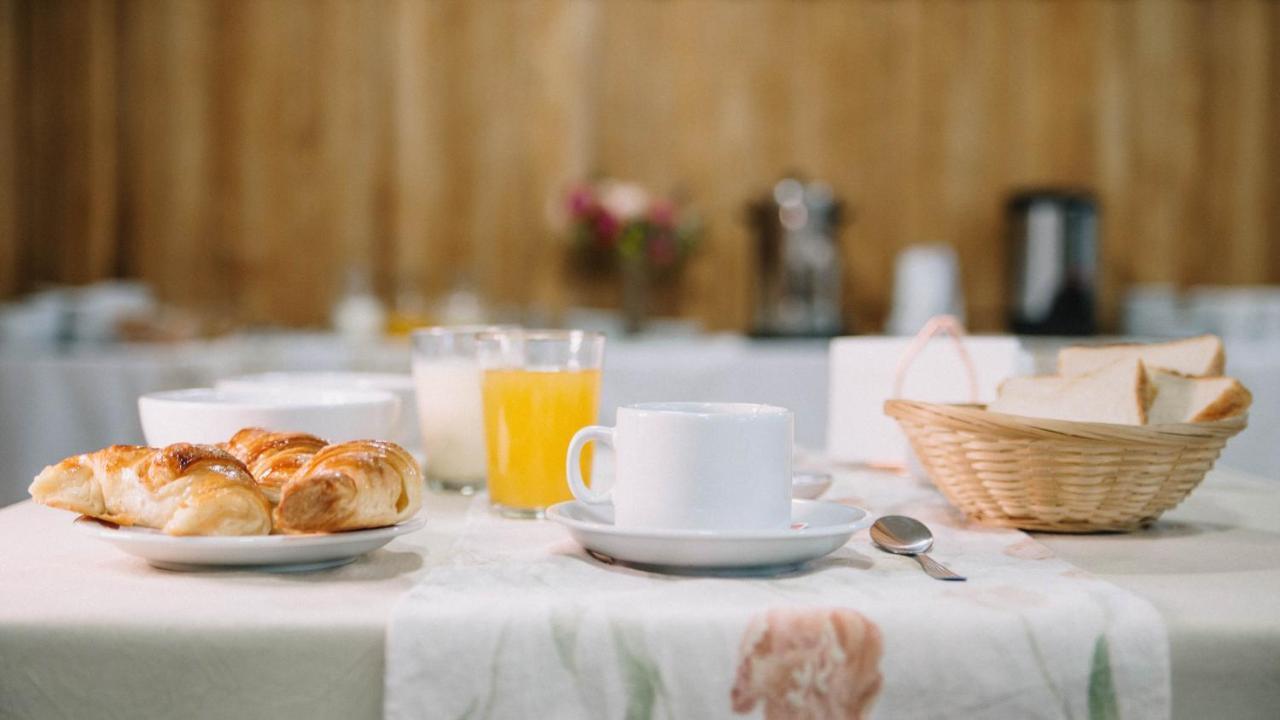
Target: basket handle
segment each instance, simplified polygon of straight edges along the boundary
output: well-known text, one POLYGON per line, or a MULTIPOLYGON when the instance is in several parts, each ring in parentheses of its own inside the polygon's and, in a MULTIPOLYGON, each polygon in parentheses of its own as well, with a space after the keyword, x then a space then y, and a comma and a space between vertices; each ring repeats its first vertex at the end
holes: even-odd
POLYGON ((894 375, 893 398, 900 398, 906 373, 916 358, 934 336, 944 333, 948 334, 952 339, 958 355, 965 369, 969 390, 969 402, 977 404, 979 396, 976 369, 964 342, 965 332, 963 326, 957 318, 951 315, 940 315, 930 318, 912 340, 900 358, 894 375))

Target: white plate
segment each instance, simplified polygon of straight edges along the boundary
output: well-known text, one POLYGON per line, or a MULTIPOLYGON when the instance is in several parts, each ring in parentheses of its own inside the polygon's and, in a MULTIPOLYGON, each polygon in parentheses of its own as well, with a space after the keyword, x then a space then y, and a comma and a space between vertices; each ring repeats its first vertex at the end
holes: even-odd
POLYGON ((170 570, 248 569, 275 572, 300 572, 334 567, 351 562, 360 556, 383 546, 396 537, 418 530, 426 524, 425 514, 420 514, 394 526, 327 534, 239 536, 171 536, 154 529, 134 527, 119 527, 84 516, 78 517, 74 524, 85 533, 114 545, 124 552, 142 558, 155 567, 170 570))
POLYGON ((822 501, 792 500, 793 528, 784 530, 750 531, 702 531, 618 528, 613 525, 613 508, 608 505, 591 506, 575 501, 559 503, 548 509, 546 517, 565 526, 576 541, 594 555, 664 572, 690 573, 767 574, 791 570, 808 561, 822 557, 842 547, 856 531, 870 525, 872 517, 862 508, 822 501))

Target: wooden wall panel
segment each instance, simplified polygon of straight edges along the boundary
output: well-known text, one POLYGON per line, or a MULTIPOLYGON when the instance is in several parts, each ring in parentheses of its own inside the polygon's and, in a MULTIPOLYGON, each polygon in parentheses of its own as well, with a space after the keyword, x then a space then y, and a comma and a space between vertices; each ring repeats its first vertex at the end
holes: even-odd
POLYGON ((217 153, 211 142, 215 99, 212 93, 212 6, 131 2, 120 5, 120 113, 119 130, 121 161, 118 189, 121 206, 120 240, 129 270, 152 281, 162 295, 185 302, 188 297, 202 304, 215 302, 218 278, 231 268, 216 266, 214 258, 223 256, 215 205, 210 202, 210 178, 217 153))
POLYGON ((84 282, 111 274, 116 270, 118 201, 115 186, 118 151, 116 139, 116 40, 114 6, 105 0, 93 0, 76 4, 48 3, 23 4, 8 19, 16 24, 19 76, 15 80, 14 97, 3 101, 15 105, 14 154, 8 161, 20 172, 14 185, 16 197, 6 201, 18 207, 19 227, 15 243, 20 286, 27 286, 32 278, 84 282))
POLYGON ((1270 255, 1270 268, 1268 279, 1272 281, 1280 275, 1280 251, 1277 247, 1277 235, 1280 231, 1280 167, 1280 142, 1275 139, 1280 136, 1280 2, 1271 2, 1269 6, 1269 17, 1264 18, 1269 34, 1270 61, 1268 65, 1268 77, 1267 86, 1271 88, 1269 107, 1266 114, 1267 120, 1262 129, 1270 146, 1269 183, 1261 191, 1267 199, 1270 210, 1263 247, 1265 252, 1270 255))
POLYGON ((215 2, 211 0, 47 2, 0 0, 0 98, 0 152, 8 157, 0 183, 0 293, 13 294, 49 280, 80 282, 121 272, 151 279, 166 298, 243 321, 317 325, 355 267, 390 298, 407 289, 432 297, 467 277, 496 305, 554 317, 572 304, 614 302, 617 289, 568 276, 554 222, 559 195, 571 181, 596 174, 636 179, 658 190, 686 192, 708 221, 708 240, 679 285, 682 310, 713 328, 744 328, 751 318, 752 257, 742 205, 792 169, 826 180, 852 205, 854 219, 842 233, 847 309, 857 328, 875 329, 888 311, 895 254, 911 242, 951 242, 961 257, 971 325, 999 328, 1005 287, 1003 200, 1011 190, 1030 185, 1077 185, 1097 191, 1103 211, 1104 312, 1114 318, 1121 290, 1130 282, 1247 283, 1280 282, 1280 9, 1266 0, 1139 2, 676 0, 469 2, 450 0, 215 2))
POLYGON ((17 165, 17 151, 21 114, 18 100, 19 88, 18 82, 22 35, 19 31, 20 21, 18 0, 0 0, 0 297, 11 295, 19 291, 18 245, 19 225, 19 169, 17 165))
POLYGON ((1209 282, 1265 282, 1268 278, 1269 258, 1265 255, 1268 203, 1279 202, 1267 173, 1280 171, 1268 164, 1269 145, 1275 144, 1275 137, 1267 135, 1280 129, 1268 123, 1269 96, 1256 90, 1277 81, 1268 65, 1268 46, 1273 37, 1268 22, 1268 7, 1256 4, 1225 4, 1205 6, 1207 34, 1204 70, 1206 78, 1205 102, 1212 111, 1204 113, 1203 138, 1207 177, 1196 184, 1204 186, 1199 209, 1202 214, 1200 242, 1191 246, 1190 261, 1207 270, 1209 282))

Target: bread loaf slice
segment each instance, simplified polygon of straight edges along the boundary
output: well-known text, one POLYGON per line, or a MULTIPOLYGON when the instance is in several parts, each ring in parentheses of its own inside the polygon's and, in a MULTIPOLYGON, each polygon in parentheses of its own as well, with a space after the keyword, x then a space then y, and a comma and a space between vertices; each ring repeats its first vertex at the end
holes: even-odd
POLYGON ((1226 377, 1196 378, 1159 369, 1150 371, 1151 381, 1157 392, 1148 413, 1148 423, 1155 424, 1202 422, 1227 418, 1246 412, 1252 401, 1251 393, 1235 379, 1226 377))
POLYGON ((1123 359, 1139 359, 1148 367, 1169 370, 1188 376, 1219 376, 1223 374, 1225 359, 1221 340, 1215 335, 1202 335, 1176 341, 1148 344, 1123 344, 1096 346, 1073 346, 1062 349, 1058 356, 1058 371, 1061 376, 1077 376, 1092 372, 1123 359))
POLYGON ((1131 356, 1113 362, 1099 369, 1071 377, 1054 376, 1011 377, 999 386, 997 399, 988 406, 988 410, 1006 414, 1073 421, 1136 425, 1146 424, 1147 408, 1152 401, 1153 389, 1143 363, 1131 356))

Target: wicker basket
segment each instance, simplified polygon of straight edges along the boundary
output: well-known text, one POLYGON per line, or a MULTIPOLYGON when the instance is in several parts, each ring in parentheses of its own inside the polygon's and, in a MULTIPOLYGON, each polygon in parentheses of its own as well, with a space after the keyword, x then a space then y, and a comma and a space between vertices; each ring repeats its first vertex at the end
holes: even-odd
POLYGON ((951 405, 889 399, 883 409, 899 422, 931 480, 953 504, 982 524, 1023 529, 1071 533, 1135 530, 1148 524, 1183 500, 1205 477, 1228 440, 1246 427, 1246 415, 1208 423, 1149 426, 1131 426, 1026 418, 990 412, 977 405, 951 405))

